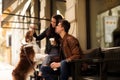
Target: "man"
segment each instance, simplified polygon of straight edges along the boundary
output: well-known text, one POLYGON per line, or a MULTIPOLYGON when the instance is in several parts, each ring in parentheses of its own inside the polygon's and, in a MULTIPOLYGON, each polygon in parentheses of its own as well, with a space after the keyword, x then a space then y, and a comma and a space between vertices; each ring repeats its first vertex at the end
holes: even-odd
MULTIPOLYGON (((50 64, 50 68, 54 69, 53 70, 57 68, 58 69, 60 70, 60 80, 68 80, 69 75, 70 71, 70 62, 73 60, 81 58, 82 52, 81 48, 77 39, 71 35, 69 34, 68 33, 68 32, 70 28, 70 23, 66 20, 61 20, 56 28, 55 32, 60 35, 61 39, 61 51, 60 55, 61 57, 61 61, 59 62, 53 62, 50 64)), ((49 72, 47 71, 51 69, 44 69, 43 73, 43 77, 45 75, 44 73, 47 73, 47 76, 49 72)))

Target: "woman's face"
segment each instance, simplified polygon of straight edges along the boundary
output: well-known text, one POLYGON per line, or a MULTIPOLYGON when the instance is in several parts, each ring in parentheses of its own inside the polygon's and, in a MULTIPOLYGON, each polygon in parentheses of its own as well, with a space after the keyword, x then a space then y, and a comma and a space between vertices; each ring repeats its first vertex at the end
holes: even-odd
POLYGON ((55 28, 56 26, 56 20, 57 19, 53 18, 51 20, 52 27, 55 28))

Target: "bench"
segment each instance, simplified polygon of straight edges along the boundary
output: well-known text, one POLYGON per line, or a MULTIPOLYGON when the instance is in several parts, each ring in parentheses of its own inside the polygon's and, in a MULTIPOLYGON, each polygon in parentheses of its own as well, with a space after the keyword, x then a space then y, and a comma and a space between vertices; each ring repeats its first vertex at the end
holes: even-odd
POLYGON ((74 69, 73 67, 73 72, 72 76, 73 80, 84 80, 82 76, 82 75, 81 71, 82 72, 81 68, 83 67, 80 67, 83 62, 84 64, 84 62, 91 66, 94 65, 99 68, 96 69, 100 70, 98 72, 100 80, 107 80, 107 75, 108 77, 109 73, 118 74, 119 76, 120 72, 120 47, 112 47, 110 48, 106 48, 100 49, 102 48, 97 48, 91 49, 84 51, 84 57, 82 59, 76 60, 73 61, 73 65, 74 69))
MULTIPOLYGON (((107 76, 108 74, 106 73, 110 72, 115 71, 113 72, 117 72, 119 71, 120 73, 120 49, 119 47, 117 48, 106 48, 100 49, 102 48, 97 48, 91 49, 84 51, 83 52, 84 55, 82 59, 74 60, 70 63, 72 64, 71 71, 72 71, 71 74, 72 80, 84 80, 83 76, 82 75, 82 68, 85 67, 81 64, 86 63, 90 66, 95 65, 99 71, 98 72, 100 80, 107 80, 107 76)), ((59 75, 58 76, 59 78, 59 75)))
MULTIPOLYGON (((94 59, 93 61, 88 57, 92 57, 90 58, 95 57, 93 58, 98 59, 99 53, 99 48, 94 48, 96 49, 91 49, 84 51, 84 55, 83 59, 75 60, 71 62, 71 66, 72 64, 71 69, 71 76, 69 77, 72 77, 72 80, 83 80, 81 73, 82 71, 81 70, 82 66, 81 63, 85 62, 89 62, 90 65, 91 61, 93 64, 94 59), (87 59, 86 60, 86 58, 87 58, 87 59)), ((37 78, 33 75, 31 77, 30 75, 30 80, 37 78)), ((58 77, 59 78, 59 74, 58 77)), ((96 63, 96 62, 95 61, 95 63, 96 63)), ((59 80, 60 79, 58 79, 58 80, 59 80)))

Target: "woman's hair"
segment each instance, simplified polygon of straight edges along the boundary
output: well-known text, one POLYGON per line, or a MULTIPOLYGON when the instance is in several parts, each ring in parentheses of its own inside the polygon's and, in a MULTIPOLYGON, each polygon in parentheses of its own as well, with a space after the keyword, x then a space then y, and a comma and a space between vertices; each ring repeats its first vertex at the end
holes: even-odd
POLYGON ((56 27, 58 25, 59 21, 63 19, 61 15, 53 15, 52 18, 54 18, 56 21, 56 27))
MULTIPOLYGON (((47 31, 46 34, 48 37, 51 33, 55 34, 55 27, 54 29, 50 23, 50 26, 47 31)), ((56 27, 58 25, 59 21, 63 19, 61 15, 53 15, 52 18, 54 18, 56 21, 56 27)))

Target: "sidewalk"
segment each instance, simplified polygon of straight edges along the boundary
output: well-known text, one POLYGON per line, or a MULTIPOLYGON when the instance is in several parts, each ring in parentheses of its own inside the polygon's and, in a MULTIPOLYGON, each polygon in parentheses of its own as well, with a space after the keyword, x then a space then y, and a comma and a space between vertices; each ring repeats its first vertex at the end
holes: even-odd
POLYGON ((12 80, 12 76, 11 73, 14 67, 13 66, 6 63, 1 63, 0 61, 0 80, 12 80))
MULTIPOLYGON (((0 61, 0 80, 12 80, 12 76, 11 73, 14 68, 15 67, 11 65, 6 63, 1 63, 0 61)), ((84 80, 100 80, 99 77, 100 76, 84 76, 84 80)), ((110 76, 109 74, 108 79, 109 80, 120 80, 120 76, 110 76)), ((73 79, 68 79, 71 80, 73 79)))
MULTIPOLYGON (((0 80, 12 80, 12 73, 11 75, 13 68, 14 70, 14 66, 11 65, 6 63, 0 62, 0 80)), ((41 63, 41 62, 44 58, 46 55, 38 54, 36 55, 35 56, 35 60, 38 62, 36 63, 41 63)))

